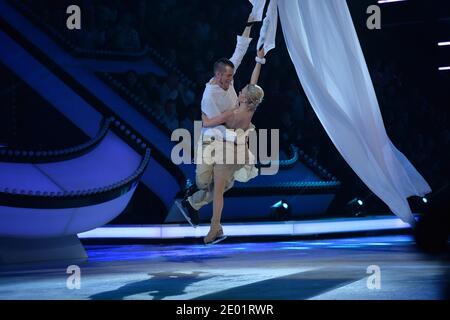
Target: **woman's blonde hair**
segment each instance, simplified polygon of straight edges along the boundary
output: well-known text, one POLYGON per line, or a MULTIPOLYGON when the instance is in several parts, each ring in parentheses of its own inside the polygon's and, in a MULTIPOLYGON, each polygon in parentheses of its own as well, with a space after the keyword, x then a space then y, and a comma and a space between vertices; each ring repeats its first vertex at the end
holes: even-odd
POLYGON ((255 84, 249 84, 247 87, 247 92, 246 96, 247 100, 247 105, 249 109, 249 110, 254 111, 263 100, 264 96, 264 92, 262 88, 259 86, 255 84))

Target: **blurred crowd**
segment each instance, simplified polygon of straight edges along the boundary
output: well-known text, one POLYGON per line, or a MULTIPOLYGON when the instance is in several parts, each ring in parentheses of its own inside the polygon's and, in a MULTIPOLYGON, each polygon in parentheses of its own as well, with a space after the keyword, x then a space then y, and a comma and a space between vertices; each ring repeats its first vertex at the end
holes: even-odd
POLYGON ((43 22, 52 26, 74 45, 85 49, 122 51, 129 52, 138 51, 143 48, 142 41, 142 33, 144 26, 146 8, 148 1, 144 1, 99 0, 94 1, 84 0, 73 0, 75 1, 63 0, 56 1, 48 0, 25 0, 24 2, 43 22), (65 12, 70 5, 78 5, 81 9, 81 30, 69 30, 65 24, 69 15, 65 12))
POLYGON ((200 110, 199 108, 201 96, 197 94, 191 89, 180 81, 177 73, 171 73, 165 78, 158 77, 152 74, 139 74, 131 70, 122 74, 114 74, 113 77, 123 85, 134 95, 138 97, 144 103, 151 108, 152 112, 163 125, 172 132, 177 128, 186 128, 193 134, 193 122, 200 119, 200 110))

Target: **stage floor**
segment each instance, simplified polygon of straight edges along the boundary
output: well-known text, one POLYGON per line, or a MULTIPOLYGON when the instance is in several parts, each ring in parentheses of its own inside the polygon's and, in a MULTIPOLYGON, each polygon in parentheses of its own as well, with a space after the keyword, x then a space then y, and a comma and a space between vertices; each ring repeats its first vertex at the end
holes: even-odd
POLYGON ((196 299, 349 299, 442 299, 446 297, 444 293, 450 277, 450 266, 448 262, 443 262, 417 252, 412 237, 407 235, 356 238, 271 242, 224 243, 213 246, 205 246, 200 244, 130 245, 112 245, 86 246, 90 259, 77 264, 81 269, 80 289, 68 289, 67 282, 69 275, 66 271, 69 264, 57 263, 41 265, 3 266, 0 270, 0 299, 196 299), (372 287, 368 286, 368 280, 374 277, 373 270, 380 269, 379 288, 376 281, 371 281, 372 287))

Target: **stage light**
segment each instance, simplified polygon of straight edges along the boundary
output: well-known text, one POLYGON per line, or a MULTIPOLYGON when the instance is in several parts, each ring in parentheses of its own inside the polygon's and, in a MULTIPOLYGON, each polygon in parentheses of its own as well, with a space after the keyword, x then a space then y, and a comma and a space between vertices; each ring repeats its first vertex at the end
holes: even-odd
MULTIPOLYGON (((356 218, 338 219, 327 219, 300 221, 290 223, 282 222, 244 223, 225 224, 224 229, 226 234, 232 236, 265 236, 286 235, 290 236, 295 235, 318 235, 343 232, 378 231, 383 230, 399 230, 408 229, 411 227, 395 216, 389 216, 385 217, 356 218)), ((178 239, 188 237, 203 237, 209 231, 209 225, 201 225, 197 228, 175 224, 173 225, 168 224, 166 225, 124 226, 107 226, 81 233, 78 236, 83 239, 99 239, 103 238, 120 239, 178 239)), ((315 245, 326 245, 326 243, 315 243, 315 245)))
POLYGON ((360 216, 364 214, 364 211, 365 207, 363 199, 358 197, 356 197, 350 201, 346 204, 345 209, 347 212, 353 216, 360 216))
POLYGON ((407 1, 405 0, 379 0, 378 3, 380 4, 389 3, 400 2, 407 1))
POLYGON ((349 206, 357 204, 360 206, 362 206, 364 203, 362 199, 358 197, 357 197, 353 199, 347 203, 347 206, 349 206))
POLYGON ((272 205, 270 210, 272 219, 279 221, 282 220, 288 220, 291 216, 291 208, 289 204, 284 200, 281 200, 272 205))
POLYGON ((422 197, 422 201, 425 203, 428 203, 428 199, 426 197, 422 197))

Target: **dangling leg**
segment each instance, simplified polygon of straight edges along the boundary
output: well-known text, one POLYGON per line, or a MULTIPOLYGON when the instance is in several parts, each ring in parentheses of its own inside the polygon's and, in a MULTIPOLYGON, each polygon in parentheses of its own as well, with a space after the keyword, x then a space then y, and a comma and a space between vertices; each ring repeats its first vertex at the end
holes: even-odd
POLYGON ((214 169, 214 184, 213 207, 213 214, 212 216, 210 230, 207 235, 204 239, 205 244, 216 243, 226 238, 223 233, 222 225, 220 224, 222 212, 224 204, 224 196, 225 188, 228 187, 228 181, 227 176, 224 176, 225 170, 221 170, 224 165, 216 165, 214 169))
POLYGON ((213 198, 213 165, 205 164, 197 164, 196 173, 196 183, 198 190, 189 196, 185 196, 181 201, 176 201, 175 203, 180 211, 188 222, 194 227, 198 227, 200 220, 198 210, 205 205, 211 202, 213 198))

